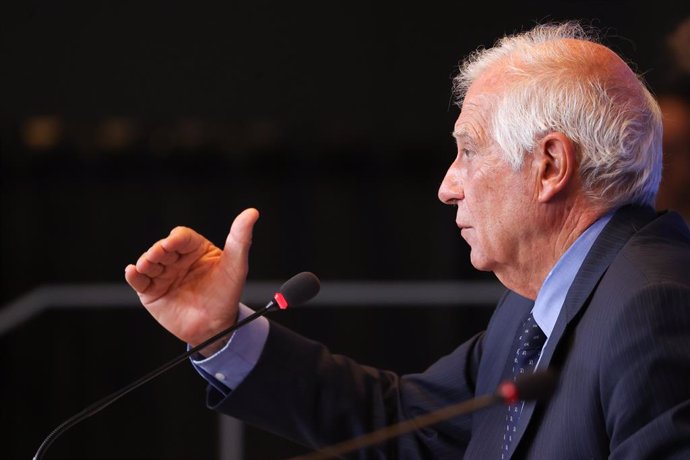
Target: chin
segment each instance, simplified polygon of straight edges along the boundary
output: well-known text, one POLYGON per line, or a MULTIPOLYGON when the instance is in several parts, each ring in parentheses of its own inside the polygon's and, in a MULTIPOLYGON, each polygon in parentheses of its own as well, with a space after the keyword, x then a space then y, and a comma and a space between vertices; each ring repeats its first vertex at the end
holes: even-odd
POLYGON ((480 271, 492 271, 492 265, 489 260, 480 256, 472 254, 471 252, 470 257, 470 262, 474 268, 480 271))

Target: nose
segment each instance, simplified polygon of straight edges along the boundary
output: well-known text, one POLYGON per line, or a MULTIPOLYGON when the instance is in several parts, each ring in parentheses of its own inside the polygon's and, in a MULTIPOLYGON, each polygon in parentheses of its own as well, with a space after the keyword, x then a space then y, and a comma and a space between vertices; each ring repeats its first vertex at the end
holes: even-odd
POLYGON ((459 172, 458 158, 449 167, 439 188, 438 195, 439 200, 445 204, 454 205, 464 198, 464 191, 461 184, 459 172))

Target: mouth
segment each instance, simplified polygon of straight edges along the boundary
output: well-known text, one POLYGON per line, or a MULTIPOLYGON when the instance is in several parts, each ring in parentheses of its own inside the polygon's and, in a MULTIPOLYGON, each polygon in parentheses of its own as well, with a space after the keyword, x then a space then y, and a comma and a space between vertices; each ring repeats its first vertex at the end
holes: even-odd
POLYGON ((463 226, 459 226, 461 236, 466 239, 467 234, 471 227, 463 226))

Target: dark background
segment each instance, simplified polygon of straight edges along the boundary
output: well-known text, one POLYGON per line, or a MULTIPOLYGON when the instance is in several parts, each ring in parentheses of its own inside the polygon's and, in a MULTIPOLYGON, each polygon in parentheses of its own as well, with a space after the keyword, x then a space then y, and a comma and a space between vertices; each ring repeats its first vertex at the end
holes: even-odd
MULTIPOLYGON (((663 40, 689 12, 684 2, 565 1, 515 2, 508 6, 454 2, 285 2, 274 0, 234 2, 97 2, 9 1, 1 5, 0 106, 1 135, 0 182, 1 305, 44 283, 121 282, 123 267, 176 225, 189 225, 221 245, 234 215, 249 205, 263 213, 255 232, 249 279, 284 279, 301 270, 315 271, 323 280, 423 280, 492 279, 468 266, 468 251, 454 224, 454 211, 437 201, 436 190, 455 152, 450 133, 459 110, 451 103, 450 86, 460 58, 479 46, 490 46, 497 37, 549 20, 578 19, 603 30, 604 42, 633 62, 657 94, 667 90, 668 63, 663 40)), ((2 339, 5 380, 3 421, 9 458, 26 457, 49 428, 87 403, 137 376, 181 346, 157 329, 143 311, 47 315, 2 339), (67 401, 59 393, 89 375, 102 375, 92 368, 85 372, 79 359, 88 348, 87 359, 116 361, 108 384, 88 384, 67 401), (112 352, 99 356, 93 344, 105 336, 115 350, 119 341, 152 340, 156 360, 126 344, 122 349, 144 358, 138 366, 112 352)), ((356 340, 333 325, 335 315, 294 321, 296 329, 332 339, 340 349, 400 371, 409 371, 392 352, 385 356, 368 355, 361 342, 392 322, 386 344, 405 341, 423 311, 369 324, 356 340)), ((156 407, 156 396, 178 391, 173 376, 134 405, 167 420, 185 420, 200 433, 216 423, 200 408, 173 414, 156 407)), ((488 314, 472 310, 453 317, 459 332, 414 362, 422 367, 481 327, 488 314)), ((187 368, 176 377, 192 385, 200 407, 203 383, 187 368)), ((191 458, 190 453, 160 453, 160 458, 191 458)), ((146 446, 147 434, 130 445, 146 446)), ((111 430, 104 415, 100 431, 111 430)), ((83 455, 62 450, 67 459, 83 455)), ((415 328, 423 341, 427 330, 415 328)))

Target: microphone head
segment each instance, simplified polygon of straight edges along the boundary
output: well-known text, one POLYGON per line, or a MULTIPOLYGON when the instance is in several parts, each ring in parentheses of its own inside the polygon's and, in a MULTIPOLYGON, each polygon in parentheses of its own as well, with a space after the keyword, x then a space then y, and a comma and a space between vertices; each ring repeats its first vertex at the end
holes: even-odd
POLYGON ((275 294, 274 298, 281 309, 285 309, 289 306, 294 306, 306 302, 318 294, 320 287, 320 282, 317 276, 310 272, 301 272, 288 280, 282 285, 279 291, 275 294))
POLYGON ((548 369, 546 370, 523 375, 517 378, 515 382, 510 381, 502 383, 498 388, 497 395, 504 400, 505 404, 512 404, 518 401, 545 400, 549 398, 555 390, 557 385, 557 374, 553 371, 548 369))

